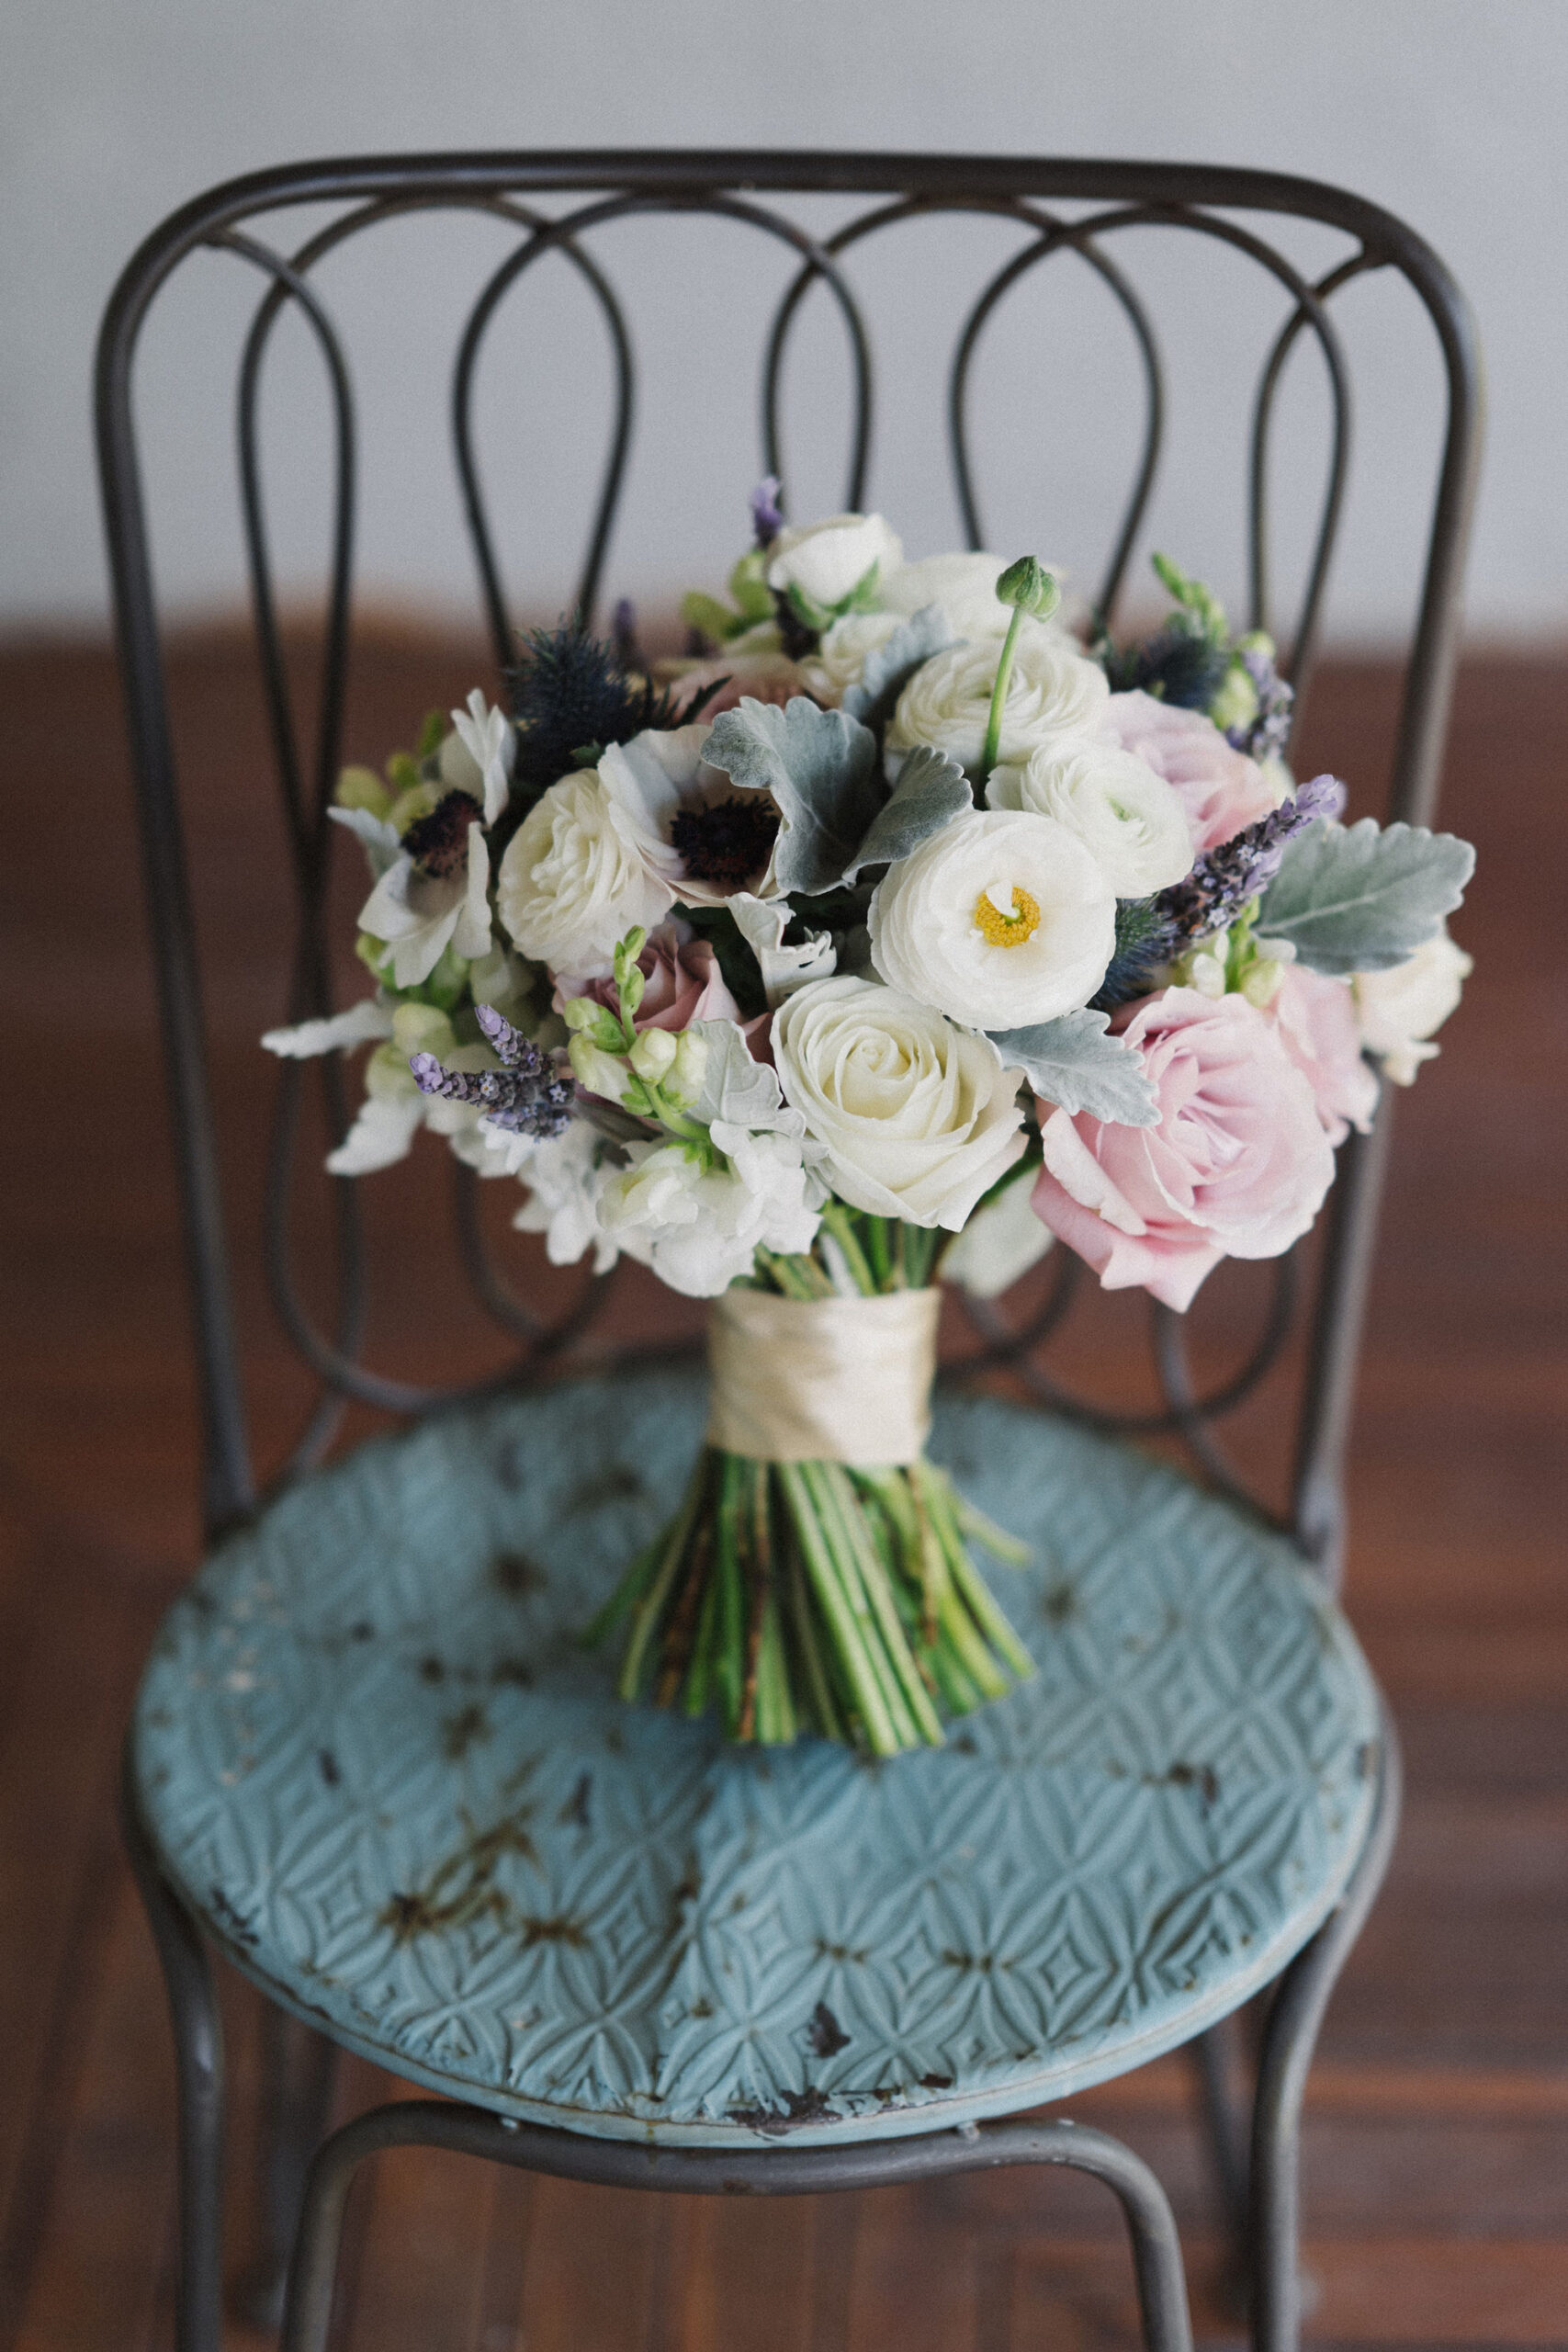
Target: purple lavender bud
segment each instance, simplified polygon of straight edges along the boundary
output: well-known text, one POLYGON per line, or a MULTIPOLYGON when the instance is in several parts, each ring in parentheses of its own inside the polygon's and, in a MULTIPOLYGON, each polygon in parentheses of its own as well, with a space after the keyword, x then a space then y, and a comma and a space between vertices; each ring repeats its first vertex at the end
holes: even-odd
POLYGON ((410 1069, 423 1091, 464 1103, 483 1113, 497 1128, 543 1138, 559 1136, 570 1123, 574 1092, 571 1079, 556 1074, 553 1065, 534 1044, 516 1032, 493 1008, 478 1006, 475 1012, 506 1066, 501 1069, 470 1073, 449 1070, 433 1055, 422 1051, 410 1057, 410 1069))
POLYGON ((766 548, 784 526, 784 516, 778 503, 782 488, 781 479, 771 474, 763 478, 752 493, 750 503, 754 532, 758 547, 766 548))

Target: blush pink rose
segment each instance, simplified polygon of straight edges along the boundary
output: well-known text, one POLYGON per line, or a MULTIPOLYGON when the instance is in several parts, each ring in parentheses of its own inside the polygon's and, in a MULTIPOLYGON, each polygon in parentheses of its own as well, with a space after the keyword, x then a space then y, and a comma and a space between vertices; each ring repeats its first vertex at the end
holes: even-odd
POLYGON ((1269 1009, 1286 1051, 1311 1086, 1321 1123, 1331 1145, 1343 1143, 1351 1125, 1365 1134, 1370 1128, 1380 1093, 1376 1076, 1362 1056, 1355 1002, 1350 982, 1291 964, 1269 1009))
POLYGON ((1158 1124, 1140 1130, 1042 1105, 1044 1165, 1032 1204, 1048 1227, 1097 1270, 1105 1289, 1142 1286, 1172 1308, 1184 1312, 1208 1272, 1225 1255, 1259 1260, 1280 1254, 1310 1227, 1334 1174, 1334 1158, 1307 1080, 1291 1058, 1273 1021, 1235 993, 1212 1001, 1189 989, 1170 988, 1139 1005, 1121 1034, 1140 1054, 1158 1102, 1158 1124))
POLYGON ((1103 707, 1099 728, 1125 750, 1137 755, 1175 788, 1188 820, 1196 857, 1219 845, 1273 809, 1278 803, 1258 763, 1234 748, 1205 714, 1175 707, 1138 690, 1111 695, 1103 707))
POLYGON ((797 665, 781 653, 766 653, 705 660, 682 668, 671 681, 671 691, 677 713, 684 710, 701 688, 716 684, 718 689, 703 705, 696 717, 706 721, 738 707, 746 696, 765 704, 782 706, 806 692, 797 665))
MULTIPOLYGON (((739 1023, 739 1009, 723 977, 713 947, 682 922, 670 922, 651 931, 637 962, 646 980, 645 992, 633 1022, 637 1031, 654 1027, 679 1033, 698 1020, 727 1020, 739 1023)), ((562 975, 557 978, 554 1001, 558 1012, 571 998, 586 996, 613 1012, 618 1010, 613 978, 580 979, 562 975)))

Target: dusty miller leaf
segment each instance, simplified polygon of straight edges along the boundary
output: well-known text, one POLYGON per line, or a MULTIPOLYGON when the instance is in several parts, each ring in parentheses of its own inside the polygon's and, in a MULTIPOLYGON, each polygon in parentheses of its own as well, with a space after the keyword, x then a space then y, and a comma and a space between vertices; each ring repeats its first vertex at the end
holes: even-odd
POLYGON ((1437 932, 1444 917, 1458 907, 1475 864, 1472 846, 1453 836, 1396 822, 1382 829, 1370 818, 1347 828, 1319 823, 1292 840, 1285 849, 1279 872, 1262 898, 1257 926, 1258 936, 1292 943, 1302 964, 1330 975, 1384 969, 1403 962, 1437 932))
POLYGON ((836 886, 876 813, 881 797, 874 736, 842 711, 822 709, 806 697, 797 695, 783 709, 748 698, 716 718, 703 748, 704 761, 725 771, 740 788, 767 790, 781 812, 782 825, 773 857, 773 872, 780 893, 817 895, 836 886))
POLYGON ((953 640, 939 606, 934 604, 923 607, 894 630, 885 644, 866 658, 860 683, 844 693, 841 707, 852 718, 878 729, 891 716, 900 693, 916 669, 953 640))
POLYGON ((908 755, 900 772, 897 786, 876 816, 845 875, 852 881, 863 867, 905 858, 959 813, 973 808, 973 790, 961 765, 931 746, 921 746, 908 755))
POLYGON ((750 1130, 773 1131, 798 1136, 805 1128, 802 1115, 784 1103, 780 1082, 772 1066, 752 1060, 739 1029, 731 1022, 715 1020, 693 1024, 707 1041, 708 1057, 704 1088, 694 1115, 705 1126, 720 1120, 750 1130))
POLYGON ((1071 1012, 1047 1023, 990 1035, 1007 1065, 1021 1067, 1034 1092, 1070 1114, 1084 1113, 1109 1123, 1141 1127, 1156 1125, 1159 1116, 1155 1091, 1135 1049, 1108 1035, 1109 1014, 1087 1009, 1071 1012))

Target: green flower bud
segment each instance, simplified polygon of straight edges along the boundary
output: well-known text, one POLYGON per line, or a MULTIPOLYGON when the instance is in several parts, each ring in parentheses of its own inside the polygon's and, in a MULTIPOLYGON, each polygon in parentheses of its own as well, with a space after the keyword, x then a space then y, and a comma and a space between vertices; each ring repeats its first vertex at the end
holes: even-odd
POLYGON ((694 1103, 699 1099, 705 1084, 709 1053, 708 1039, 698 1031, 689 1029, 680 1034, 676 1041, 676 1053, 664 1088, 668 1096, 683 1106, 694 1103))
POLYGON ((657 1084, 675 1062, 678 1048, 676 1036, 669 1031, 658 1028, 649 1028, 639 1034, 630 1050, 629 1058, 632 1069, 640 1078, 657 1084))
POLYGON ((391 804, 391 796, 380 778, 369 768, 359 765, 347 765, 340 773, 333 796, 336 806, 347 809, 365 809, 377 818, 385 818, 391 804))
POLYGON ((569 1058, 577 1080, 586 1090, 609 1101, 619 1102, 625 1100, 628 1086, 628 1075, 623 1061, 608 1053, 584 1034, 572 1035, 569 1048, 569 1058))
POLYGON ((1208 715, 1213 724, 1223 731, 1250 728, 1258 715, 1259 698, 1256 684, 1243 663, 1238 660, 1233 662, 1208 707, 1208 715))
MULTIPOLYGON (((773 619, 773 601, 765 576, 768 557, 762 548, 752 548, 743 555, 731 572, 728 585, 741 617, 747 624, 773 619)), ((733 619, 729 633, 737 633, 733 619)))
POLYGON ((367 1095, 378 1100, 409 1099, 419 1095, 420 1089, 409 1067, 407 1056, 394 1041, 387 1041, 377 1046, 366 1064, 365 1080, 367 1095))
POLYGON ((620 1023, 604 1008, 591 998, 571 999, 567 1004, 563 1016, 570 1033, 586 1036, 591 1043, 605 1052, 619 1054, 625 1050, 625 1036, 620 1023))
POLYGON ((456 1046, 456 1035, 447 1014, 434 1005, 410 1001, 400 1002, 393 1014, 393 1042, 405 1057, 423 1050, 444 1059, 456 1046))
POLYGON ((997 581, 996 593, 999 601, 1018 608, 1029 616, 1042 619, 1049 617, 1060 603, 1060 589, 1054 577, 1032 556, 1025 556, 1007 568, 997 581))
POLYGON ((400 752, 391 755, 386 763, 385 771, 391 792, 395 796, 417 787, 421 781, 419 762, 408 752, 400 752))
POLYGON ((389 820, 400 836, 412 825, 434 809, 442 795, 438 786, 416 781, 404 789, 400 789, 387 812, 389 820))
POLYGON ((1261 1011, 1272 1002, 1283 980, 1287 967, 1283 962, 1258 956, 1248 965, 1239 979, 1239 991, 1247 1001, 1261 1011))

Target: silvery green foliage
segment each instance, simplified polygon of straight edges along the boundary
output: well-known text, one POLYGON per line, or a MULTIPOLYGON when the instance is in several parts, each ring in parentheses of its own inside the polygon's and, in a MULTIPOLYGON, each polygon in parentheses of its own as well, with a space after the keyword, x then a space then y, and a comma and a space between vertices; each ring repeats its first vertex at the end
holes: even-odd
POLYGON ((704 1088, 693 1114, 699 1124, 709 1126, 717 1121, 753 1131, 773 1131, 798 1137, 805 1132, 803 1114, 784 1104, 781 1086, 774 1069, 751 1058, 740 1030, 731 1021, 715 1020, 693 1023, 706 1041, 708 1052, 704 1088))
POLYGON ((750 698, 716 718, 703 751, 705 762, 728 773, 739 787, 770 792, 783 820, 773 856, 773 873, 780 894, 818 894, 835 887, 874 820, 882 797, 874 735, 842 711, 822 709, 805 696, 796 696, 783 709, 750 698))
POLYGON ((899 625, 881 648, 872 652, 863 664, 861 682, 844 692, 841 707, 852 718, 878 729, 890 718, 898 696, 916 669, 953 640, 939 605, 927 605, 899 625))
POLYGON ((1389 968, 1404 960, 1435 933, 1445 916, 1458 907, 1475 864, 1473 847, 1454 836, 1396 822, 1382 829, 1370 818, 1347 828, 1318 823, 1288 844, 1278 874, 1262 898, 1257 926, 1258 936, 1292 944, 1301 963, 1330 976, 1389 968))
POLYGON ((1084 1113, 1106 1122, 1137 1127, 1154 1125, 1159 1117, 1155 1091, 1134 1048, 1108 1035, 1109 1014, 1087 1009, 1067 1012, 1050 1022, 990 1035, 1007 1065, 1021 1067, 1036 1094, 1071 1114, 1084 1113))
POLYGON ((845 880, 853 881, 863 867, 904 859, 958 814, 973 807, 973 790, 962 765, 931 746, 920 746, 907 757, 896 787, 876 816, 852 861, 845 869, 845 880))

